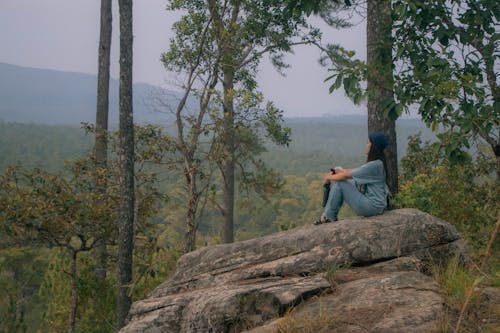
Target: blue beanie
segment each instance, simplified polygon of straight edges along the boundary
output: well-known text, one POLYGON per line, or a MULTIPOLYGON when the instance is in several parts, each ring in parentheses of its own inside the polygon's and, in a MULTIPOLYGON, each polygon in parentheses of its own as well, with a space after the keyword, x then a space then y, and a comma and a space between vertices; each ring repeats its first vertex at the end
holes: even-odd
POLYGON ((388 145, 389 144, 387 136, 383 133, 378 131, 373 133, 369 136, 369 138, 370 142, 374 145, 378 147, 381 151, 385 149, 388 145))

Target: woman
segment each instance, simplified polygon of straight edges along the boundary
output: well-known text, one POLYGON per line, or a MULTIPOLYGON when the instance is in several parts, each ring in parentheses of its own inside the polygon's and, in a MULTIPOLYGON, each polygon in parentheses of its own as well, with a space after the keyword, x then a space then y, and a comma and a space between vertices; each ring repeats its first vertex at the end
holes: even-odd
POLYGON ((328 174, 325 178, 323 186, 329 182, 333 182, 325 207, 325 209, 319 220, 313 223, 316 225, 338 220, 338 214, 344 201, 358 214, 364 216, 369 216, 382 214, 387 205, 387 199, 388 191, 386 183, 386 164, 384 150, 388 144, 388 139, 386 135, 381 132, 374 132, 369 136, 369 140, 366 146, 367 163, 355 169, 346 169, 340 172, 333 174, 328 174))

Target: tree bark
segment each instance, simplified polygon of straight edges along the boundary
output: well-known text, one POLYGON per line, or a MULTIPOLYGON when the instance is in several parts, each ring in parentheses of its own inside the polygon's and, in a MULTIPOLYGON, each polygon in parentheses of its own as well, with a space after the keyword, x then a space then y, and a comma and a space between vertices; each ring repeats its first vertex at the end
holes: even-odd
POLYGON ((367 80, 368 102, 368 132, 369 134, 375 131, 382 131, 389 137, 389 144, 385 151, 387 166, 387 182, 392 195, 396 194, 398 190, 398 166, 395 116, 392 120, 388 115, 384 114, 383 103, 389 100, 394 101, 394 93, 393 89, 394 81, 393 77, 392 46, 392 41, 391 30, 392 26, 391 11, 391 0, 368 0, 367 5, 368 10, 367 17, 367 54, 368 76, 367 80))
POLYGON ((196 176, 193 169, 186 171, 186 175, 189 189, 189 198, 186 207, 186 230, 184 240, 184 253, 192 252, 195 248, 196 235, 197 227, 196 215, 198 208, 199 198, 199 194, 197 191, 196 176))
MULTIPOLYGON (((100 40, 98 54, 98 76, 97 95, 96 128, 94 154, 95 164, 97 169, 107 167, 107 142, 109 99, 110 61, 110 56, 112 29, 112 0, 101 0, 100 40)), ((100 237, 101 239, 96 242, 94 255, 96 262, 95 276, 98 284, 103 285, 106 278, 107 270, 107 252, 105 240, 100 237)), ((96 172, 96 191, 99 193, 104 193, 106 186, 106 180, 99 177, 96 172)))
POLYGON ((71 333, 75 332, 76 324, 76 318, 78 302, 77 278, 77 256, 78 252, 72 249, 71 267, 70 271, 71 287, 71 305, 69 317, 68 322, 68 332, 71 333))
MULTIPOLYGON (((500 184, 500 136, 498 140, 499 142, 498 144, 497 144, 493 147, 492 148, 494 152, 496 160, 496 166, 497 182, 500 184)), ((499 136, 500 134, 500 129, 499 131, 499 136)))
POLYGON ((132 0, 119 0, 120 26, 120 63, 119 112, 120 162, 120 213, 118 243, 118 285, 117 308, 117 328, 120 329, 124 326, 131 303, 130 286, 132 282, 132 263, 134 228, 134 204, 135 200, 134 187, 134 138, 132 96, 132 71, 133 47, 132 18, 132 0))
POLYGON ((234 242, 234 198, 235 188, 235 146, 234 123, 234 101, 233 97, 234 85, 234 73, 232 68, 224 70, 223 81, 224 101, 223 105, 224 147, 224 158, 221 164, 221 169, 224 181, 223 202, 223 224, 221 238, 223 243, 230 243, 234 242))

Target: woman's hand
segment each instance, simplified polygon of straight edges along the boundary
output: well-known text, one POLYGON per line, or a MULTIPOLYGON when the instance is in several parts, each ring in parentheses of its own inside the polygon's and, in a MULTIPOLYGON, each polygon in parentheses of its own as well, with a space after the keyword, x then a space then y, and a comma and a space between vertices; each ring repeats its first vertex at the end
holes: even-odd
POLYGON ((328 173, 324 179, 323 184, 324 185, 331 181, 340 181, 352 178, 350 175, 350 173, 351 169, 344 169, 343 171, 333 174, 332 173, 328 173))

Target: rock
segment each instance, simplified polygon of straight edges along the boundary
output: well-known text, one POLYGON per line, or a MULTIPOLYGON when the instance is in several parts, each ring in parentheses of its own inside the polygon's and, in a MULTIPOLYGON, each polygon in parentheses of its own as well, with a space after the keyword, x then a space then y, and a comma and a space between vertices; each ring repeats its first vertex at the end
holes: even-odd
POLYGON ((481 319, 481 331, 488 332, 500 332, 500 289, 497 287, 485 287, 479 291, 479 300, 480 304, 478 317, 482 318, 481 319))
POLYGON ((332 292, 315 299, 311 299, 301 304, 283 318, 277 319, 261 327, 255 328, 248 333, 299 332, 406 332, 424 333, 433 332, 443 310, 443 300, 439 293, 439 286, 431 278, 411 269, 417 269, 419 265, 418 260, 410 258, 400 258, 384 263, 384 267, 357 268, 353 274, 352 269, 342 270, 335 276, 335 280, 340 283, 336 285, 332 292), (398 271, 407 268, 411 271, 398 271))
POLYGON ((315 312, 323 302, 328 313, 338 313, 357 322, 345 325, 345 332, 355 332, 365 325, 383 330, 422 332, 432 326, 443 301, 431 279, 420 272, 427 262, 444 262, 454 255, 466 258, 460 238, 454 227, 446 222, 414 209, 401 209, 370 218, 360 217, 318 226, 310 225, 252 240, 203 248, 182 256, 179 260, 173 277, 156 288, 147 299, 134 303, 129 314, 129 324, 119 332, 237 332, 248 329, 263 333, 268 326, 272 332, 278 325, 275 319, 294 307, 299 315, 315 312), (348 270, 337 270, 342 266, 351 266, 348 270))

